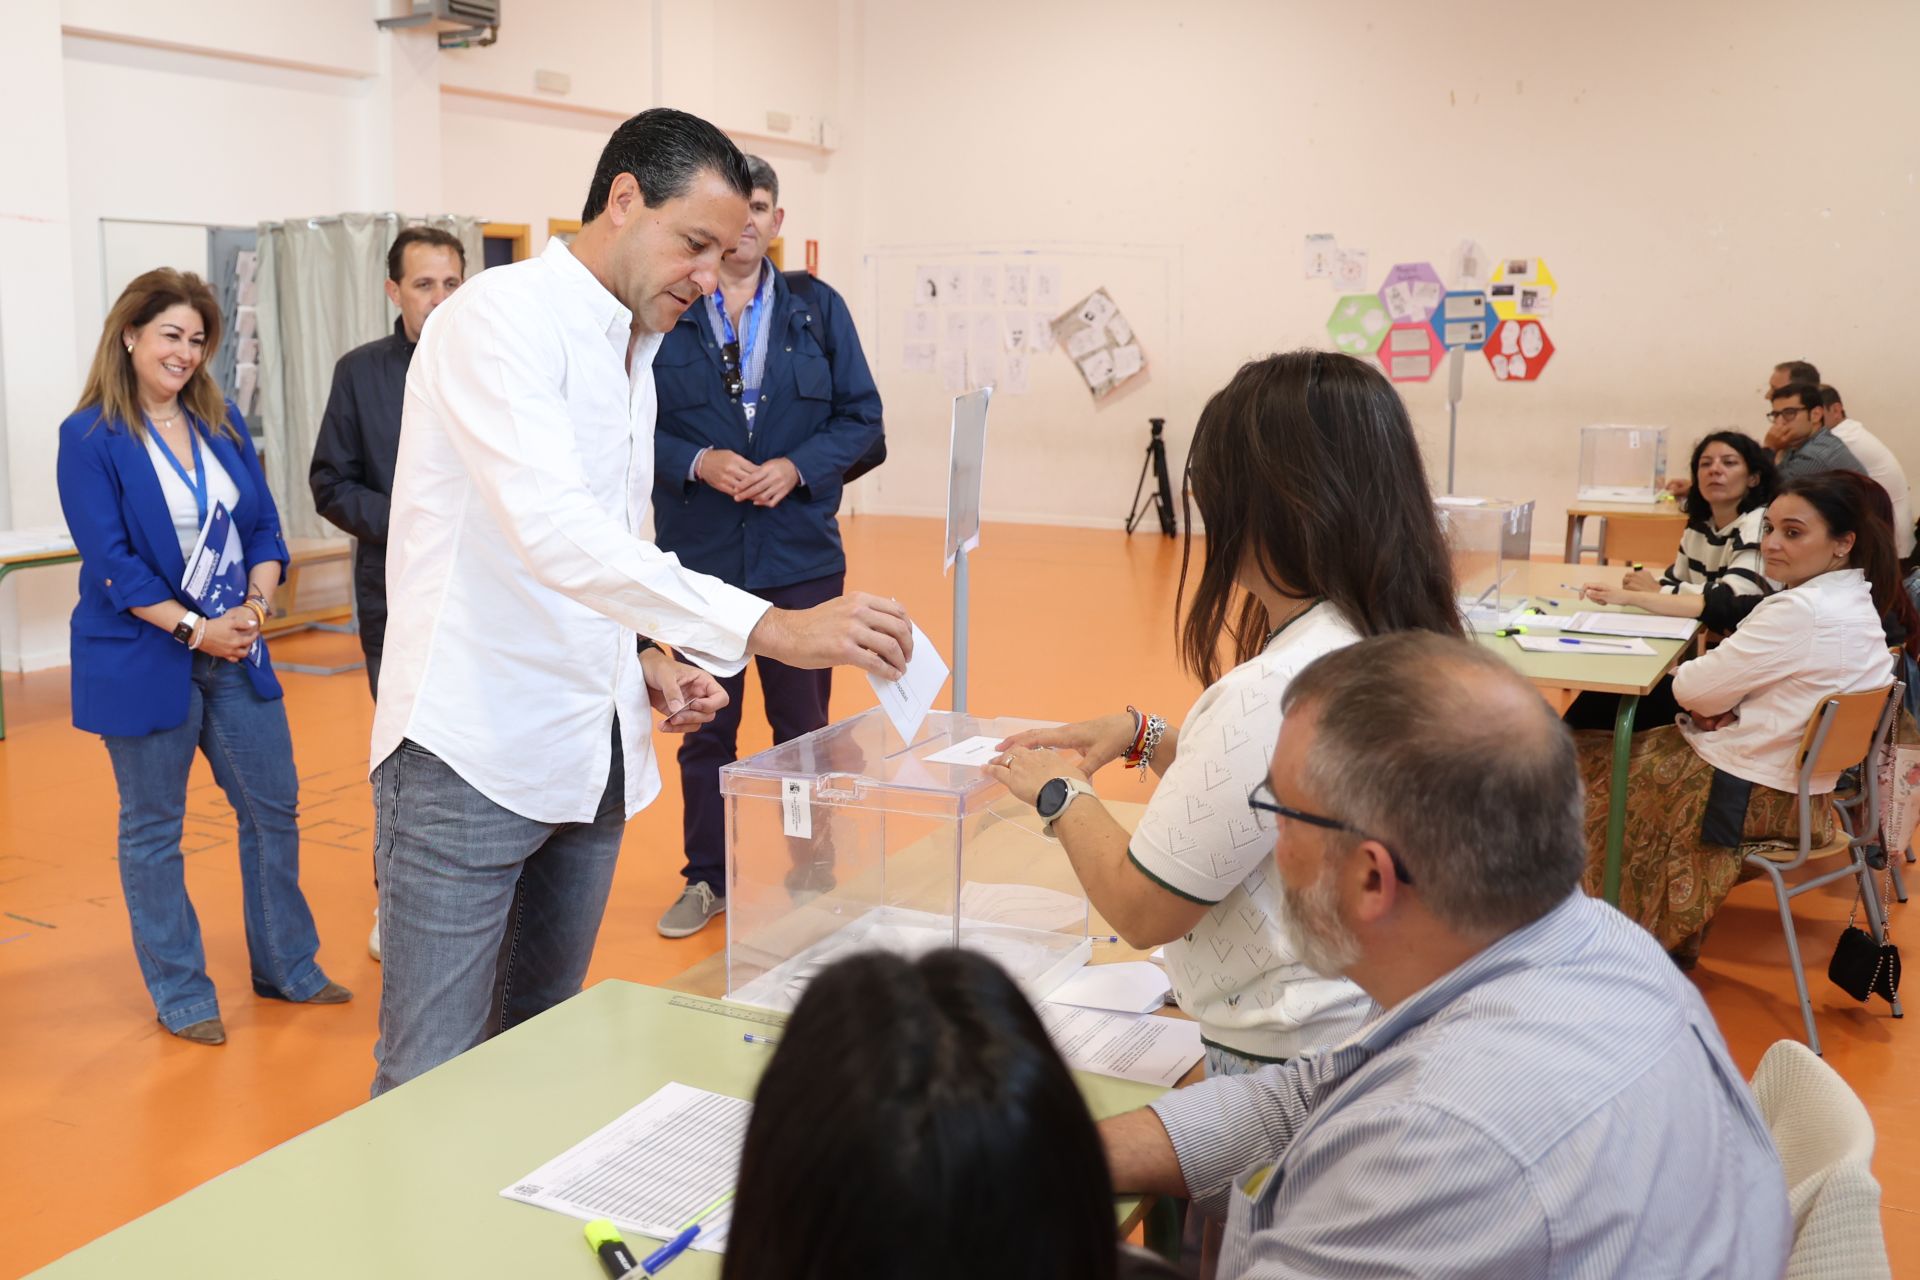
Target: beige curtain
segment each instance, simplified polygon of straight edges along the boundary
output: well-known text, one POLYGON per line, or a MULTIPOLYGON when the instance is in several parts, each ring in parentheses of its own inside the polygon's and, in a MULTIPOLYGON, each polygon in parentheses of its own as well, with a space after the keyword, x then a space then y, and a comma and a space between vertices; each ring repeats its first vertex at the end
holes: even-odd
POLYGON ((258 426, 263 436, 267 477, 288 537, 336 536, 339 532, 315 513, 306 476, 337 360, 351 349, 390 333, 398 314, 385 297, 386 253, 403 226, 423 223, 453 232, 464 244, 470 274, 483 263, 482 219, 461 215, 414 217, 396 213, 349 214, 260 225, 257 314, 260 340, 258 426))

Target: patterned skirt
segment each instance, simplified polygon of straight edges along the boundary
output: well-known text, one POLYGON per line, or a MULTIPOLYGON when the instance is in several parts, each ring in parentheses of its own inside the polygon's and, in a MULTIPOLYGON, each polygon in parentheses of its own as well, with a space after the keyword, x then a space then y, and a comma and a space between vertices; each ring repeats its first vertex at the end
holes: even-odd
MULTIPOLYGON (((1677 727, 1668 726, 1632 736, 1621 870, 1620 910, 1644 926, 1670 951, 1703 931, 1743 873, 1740 850, 1704 842, 1700 833, 1715 769, 1693 751, 1677 727)), ((1574 734, 1586 789, 1587 893, 1598 897, 1602 891, 1613 754, 1612 732, 1585 731, 1574 734)), ((1797 801, 1795 795, 1756 784, 1752 788, 1743 833, 1748 844, 1778 841, 1798 847, 1797 801)), ((1814 797, 1811 836, 1816 847, 1833 837, 1833 815, 1829 796, 1814 797)))

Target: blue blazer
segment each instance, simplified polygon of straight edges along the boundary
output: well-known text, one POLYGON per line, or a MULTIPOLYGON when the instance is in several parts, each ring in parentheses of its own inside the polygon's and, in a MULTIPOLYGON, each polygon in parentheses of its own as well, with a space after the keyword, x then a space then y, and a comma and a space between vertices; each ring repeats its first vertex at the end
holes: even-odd
POLYGON ((752 443, 747 437, 744 409, 726 394, 722 359, 703 300, 687 310, 664 339, 652 365, 658 401, 653 499, 657 546, 677 554, 684 565, 750 591, 777 588, 845 571, 837 518, 845 473, 882 435, 882 403, 844 299, 824 282, 814 281, 814 305, 795 297, 782 273, 775 272, 768 348, 752 443), (756 464, 784 455, 796 465, 805 481, 773 509, 739 502, 686 476, 701 447, 730 449, 756 464))
MULTIPOLYGON (((105 735, 139 736, 176 728, 188 718, 193 653, 165 632, 130 613, 131 608, 173 600, 198 611, 179 588, 186 567, 165 497, 144 442, 122 425, 104 420, 98 405, 78 411, 60 424, 56 479, 66 523, 80 553, 79 598, 71 618, 72 721, 78 729, 105 735)), ((244 544, 247 570, 264 561, 287 562, 289 556, 260 462, 238 409, 229 402, 226 412, 241 438, 238 443, 210 430, 203 435, 202 449, 210 448, 239 490, 232 516, 244 544)), ((241 663, 261 698, 276 699, 283 695, 268 656, 259 667, 241 663)))

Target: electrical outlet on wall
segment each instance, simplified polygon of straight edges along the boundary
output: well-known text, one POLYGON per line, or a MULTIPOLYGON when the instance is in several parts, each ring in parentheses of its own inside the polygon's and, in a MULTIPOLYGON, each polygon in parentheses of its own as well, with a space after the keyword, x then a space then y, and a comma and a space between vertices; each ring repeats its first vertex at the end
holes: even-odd
POLYGON ((792 131, 793 119, 789 113, 782 111, 768 110, 765 115, 767 129, 772 133, 786 134, 792 131))
POLYGON ((551 70, 537 69, 534 73, 534 86, 538 90, 559 95, 564 95, 570 92, 571 80, 567 73, 551 70))

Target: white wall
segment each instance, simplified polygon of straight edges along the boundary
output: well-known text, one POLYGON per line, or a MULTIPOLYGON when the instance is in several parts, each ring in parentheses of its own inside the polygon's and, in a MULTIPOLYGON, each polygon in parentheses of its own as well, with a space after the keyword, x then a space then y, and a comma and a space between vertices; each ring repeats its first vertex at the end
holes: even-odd
MULTIPOLYGON (((1523 6, 1483 0, 1421 6, 981 0, 963 7, 867 3, 862 47, 865 243, 1165 243, 1178 249, 1184 282, 1173 349, 1148 352, 1171 405, 1169 431, 1185 438, 1206 397, 1248 356, 1304 345, 1322 346, 1335 292, 1301 276, 1301 237, 1324 230, 1371 252, 1370 286, 1393 261, 1444 258, 1464 234, 1498 255, 1543 255, 1562 285, 1548 329, 1558 351, 1538 385, 1495 385, 1483 359, 1468 365, 1459 464, 1461 489, 1539 499, 1538 545, 1557 546, 1561 509, 1575 487, 1578 426, 1603 420, 1670 424, 1676 450, 1723 423, 1761 429, 1759 387, 1775 360, 1810 357, 1911 466, 1920 466, 1920 365, 1902 350, 1904 286, 1920 266, 1916 139, 1920 86, 1908 63, 1920 40, 1920 6, 1878 0, 1814 11, 1780 1, 1523 6)), ((1145 428, 1134 405, 1095 410, 1080 395, 1040 422, 1053 467, 988 466, 988 515, 1044 510, 1086 521, 1109 519, 1131 491, 1145 428), (1093 423, 1110 428, 1116 457, 1076 447, 1093 423)), ((1445 468, 1446 391, 1442 380, 1404 389, 1437 472, 1445 468)), ((894 350, 874 360, 890 402, 925 399, 894 350)), ((938 511, 944 496, 929 481, 887 505, 938 511)))

